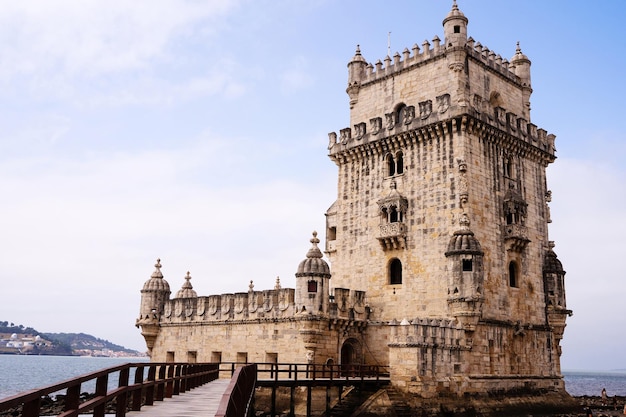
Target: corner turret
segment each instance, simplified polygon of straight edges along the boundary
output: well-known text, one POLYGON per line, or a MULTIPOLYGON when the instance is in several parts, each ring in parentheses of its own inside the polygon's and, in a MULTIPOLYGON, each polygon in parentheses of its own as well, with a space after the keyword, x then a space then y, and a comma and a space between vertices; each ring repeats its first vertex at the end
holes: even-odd
POLYGON ((523 117, 530 121, 530 97, 532 93, 530 69, 531 62, 527 56, 522 53, 519 42, 518 41, 515 54, 510 61, 510 66, 513 67, 514 72, 520 79, 522 86, 524 105, 524 112, 523 117))
POLYGON ((310 314, 327 314, 329 306, 329 281, 331 276, 328 264, 322 259, 323 255, 317 245, 320 241, 317 237, 317 232, 313 231, 313 237, 310 241, 312 245, 307 254, 305 259, 299 265, 296 274, 296 286, 295 297, 296 309, 300 312, 307 312, 310 314))
POLYGON ((366 60, 362 57, 359 44, 357 46, 356 51, 354 56, 347 66, 349 71, 347 92, 350 98, 350 108, 353 108, 354 104, 358 101, 358 95, 361 83, 365 76, 365 72, 367 65, 366 60))
POLYGON ((455 0, 454 0, 452 9, 443 21, 445 40, 445 48, 458 47, 464 47, 467 41, 467 30, 468 20, 465 16, 459 9, 455 0))
POLYGON ((160 269, 161 267, 160 258, 155 265, 155 270, 152 274, 150 279, 145 282, 141 292, 141 299, 140 316, 136 321, 136 327, 140 327, 142 335, 146 341, 149 355, 159 331, 159 322, 164 310, 165 303, 169 298, 171 292, 168 282, 164 279, 160 269))

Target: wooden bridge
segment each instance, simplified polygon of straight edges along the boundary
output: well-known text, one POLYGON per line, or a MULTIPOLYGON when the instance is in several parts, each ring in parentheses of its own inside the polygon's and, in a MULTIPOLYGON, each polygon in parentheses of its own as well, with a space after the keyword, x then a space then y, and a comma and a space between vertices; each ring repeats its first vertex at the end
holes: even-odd
POLYGON ((274 363, 257 364, 217 363, 144 363, 127 364, 105 369, 69 380, 0 400, 0 416, 11 416, 34 417, 43 416, 72 417, 80 415, 90 415, 94 417, 193 417, 197 416, 242 417, 252 415, 254 411, 255 387, 266 387, 270 393, 270 415, 276 415, 276 396, 278 388, 289 389, 289 415, 295 415, 296 387, 306 388, 306 415, 310 416, 312 412, 312 390, 321 388, 326 390, 325 412, 329 417, 331 409, 331 390, 336 389, 335 397, 340 404, 345 387, 352 386, 376 388, 389 383, 389 378, 378 366, 354 365, 278 364, 274 363), (91 393, 82 392, 81 388, 90 383, 96 387, 91 393))

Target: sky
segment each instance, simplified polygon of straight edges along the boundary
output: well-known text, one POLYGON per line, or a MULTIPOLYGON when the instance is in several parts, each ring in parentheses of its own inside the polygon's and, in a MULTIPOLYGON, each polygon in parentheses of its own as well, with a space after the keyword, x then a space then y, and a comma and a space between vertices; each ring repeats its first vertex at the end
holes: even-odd
MULTIPOLYGON (((346 66, 358 44, 367 62, 385 58, 389 41, 393 54, 443 34, 442 20, 451 9, 452 0, 398 0, 387 2, 368 0, 134 0, 35 0, 27 2, 0 1, 0 319, 48 332, 84 332, 143 352, 145 344, 134 324, 139 312, 140 290, 153 271, 157 257, 174 294, 182 286, 187 270, 199 295, 247 291, 250 279, 258 290, 273 288, 277 276, 284 287, 295 287, 295 270, 308 251, 312 230, 324 233, 326 210, 335 199, 337 169, 327 156, 328 133, 349 126, 346 66)), ((557 136, 557 161, 548 168, 548 187, 552 192, 550 238, 566 272, 567 307, 573 310, 563 341, 562 369, 625 370, 626 278, 621 261, 626 251, 626 125, 624 119, 626 44, 622 22, 626 9, 624 1, 538 0, 511 3, 498 0, 458 0, 459 7, 469 19, 468 34, 508 60, 515 54, 516 41, 532 62, 531 122, 557 136)))

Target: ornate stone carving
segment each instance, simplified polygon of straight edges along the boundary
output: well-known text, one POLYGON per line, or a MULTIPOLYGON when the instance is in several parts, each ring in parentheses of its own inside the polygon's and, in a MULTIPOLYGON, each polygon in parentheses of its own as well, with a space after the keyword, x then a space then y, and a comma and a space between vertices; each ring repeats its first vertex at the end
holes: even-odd
POLYGON ((431 114, 432 112, 432 100, 429 100, 418 103, 420 112, 420 118, 423 120, 427 119, 431 114))
POLYGON ((370 119, 370 128, 371 132, 373 135, 377 135, 382 129, 382 118, 378 117, 370 119))
POLYGON ((329 141, 328 148, 329 150, 333 148, 337 143, 337 136, 336 132, 330 132, 328 135, 329 141))
POLYGON ((408 125, 412 123, 415 117, 415 107, 413 106, 408 106, 403 109, 403 124, 408 125))
POLYGON ((386 126, 388 130, 392 130, 395 126, 395 113, 391 112, 393 113, 387 113, 385 114, 385 118, 386 126))
POLYGON ((340 140, 341 144, 347 144, 351 138, 351 129, 349 128, 345 128, 340 130, 340 140))
POLYGON ((467 204, 469 195, 468 182, 466 174, 467 169, 467 165, 464 159, 457 159, 458 168, 460 173, 458 182, 459 194, 460 207, 463 208, 467 204))
POLYGON ((438 112, 441 114, 445 113, 449 108, 451 103, 451 98, 450 94, 444 94, 436 97, 437 107, 438 112))
POLYGON ((367 123, 363 122, 354 125, 355 134, 355 138, 358 140, 362 139, 363 137, 366 133, 366 124, 367 123))

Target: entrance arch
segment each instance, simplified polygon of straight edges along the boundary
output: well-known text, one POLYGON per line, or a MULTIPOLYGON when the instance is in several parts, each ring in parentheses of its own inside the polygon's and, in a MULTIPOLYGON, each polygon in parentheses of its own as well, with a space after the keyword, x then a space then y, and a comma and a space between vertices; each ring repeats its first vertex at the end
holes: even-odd
POLYGON ((361 351, 361 345, 359 341, 353 338, 351 338, 344 341, 341 347, 340 358, 340 362, 342 373, 347 374, 353 374, 355 369, 355 365, 360 365, 363 363, 361 351))

